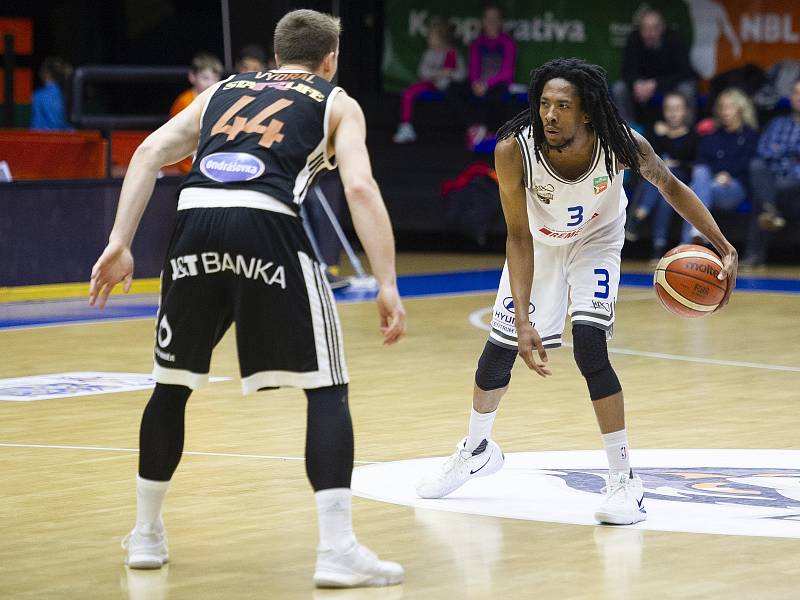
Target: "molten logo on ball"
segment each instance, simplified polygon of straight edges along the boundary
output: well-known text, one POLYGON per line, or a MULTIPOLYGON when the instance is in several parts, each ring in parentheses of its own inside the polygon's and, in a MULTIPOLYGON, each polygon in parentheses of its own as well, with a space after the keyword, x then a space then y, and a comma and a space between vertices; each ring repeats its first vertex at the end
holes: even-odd
POLYGON ((701 263, 686 261, 686 269, 700 272, 701 273, 707 273, 712 275, 716 277, 719 273, 719 270, 714 268, 714 266, 706 263, 701 264, 701 263))
POLYGON ((725 296, 727 289, 727 280, 717 279, 723 265, 719 257, 712 251, 702 246, 694 245, 681 245, 667 252, 659 262, 654 273, 654 285, 658 299, 667 310, 679 316, 694 318, 704 316, 714 311, 725 296))

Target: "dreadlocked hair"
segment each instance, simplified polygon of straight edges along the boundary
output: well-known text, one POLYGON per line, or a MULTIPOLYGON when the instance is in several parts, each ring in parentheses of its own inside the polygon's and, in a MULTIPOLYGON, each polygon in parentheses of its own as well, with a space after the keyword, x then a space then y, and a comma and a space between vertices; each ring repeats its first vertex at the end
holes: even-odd
POLYGON ((539 104, 544 85, 549 81, 556 78, 564 79, 574 86, 580 99, 580 107, 589 115, 590 121, 589 126, 595 130, 600 144, 605 153, 605 166, 612 180, 615 172, 612 155, 638 175, 642 154, 629 126, 622 118, 609 96, 605 69, 577 58, 557 58, 547 62, 531 72, 531 80, 528 92, 529 107, 518 114, 499 129, 496 136, 498 141, 517 134, 528 128, 528 137, 534 139, 534 150, 537 160, 541 160, 540 151, 545 144, 544 127, 539 114, 539 104))

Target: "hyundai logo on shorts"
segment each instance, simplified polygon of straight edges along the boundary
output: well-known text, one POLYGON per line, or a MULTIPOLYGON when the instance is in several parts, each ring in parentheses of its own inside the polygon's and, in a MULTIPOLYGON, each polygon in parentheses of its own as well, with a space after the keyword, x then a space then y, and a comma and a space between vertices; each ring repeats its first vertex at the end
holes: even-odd
POLYGON ((244 181, 250 180, 260 176, 265 171, 265 165, 259 158, 243 152, 220 152, 211 154, 203 158, 200 163, 200 170, 207 177, 219 182, 244 181))
MULTIPOLYGON (((512 297, 507 297, 503 299, 503 305, 505 309, 509 312, 513 314, 514 312, 514 303, 512 297)), ((529 307, 528 314, 532 314, 535 310, 535 306, 531 303, 529 303, 529 307)))

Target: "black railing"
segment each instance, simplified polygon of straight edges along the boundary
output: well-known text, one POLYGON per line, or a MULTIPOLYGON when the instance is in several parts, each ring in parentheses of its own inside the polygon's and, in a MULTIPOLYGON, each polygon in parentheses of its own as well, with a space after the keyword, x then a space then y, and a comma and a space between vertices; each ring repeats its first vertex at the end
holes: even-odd
POLYGON ((112 168, 111 131, 118 129, 146 129, 155 128, 167 121, 169 117, 166 113, 162 114, 135 115, 110 113, 90 114, 84 113, 85 88, 88 83, 139 82, 186 82, 187 66, 134 66, 112 65, 89 65, 77 68, 74 73, 72 83, 72 99, 71 120, 74 125, 80 128, 100 129, 107 142, 106 174, 110 177, 112 168))

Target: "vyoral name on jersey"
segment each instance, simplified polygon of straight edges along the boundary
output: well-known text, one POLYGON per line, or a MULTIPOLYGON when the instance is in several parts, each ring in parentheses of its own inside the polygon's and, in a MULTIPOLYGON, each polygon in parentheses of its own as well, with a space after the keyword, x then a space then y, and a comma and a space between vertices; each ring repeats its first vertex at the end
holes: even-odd
POLYGON ((172 276, 173 281, 184 277, 199 275, 201 271, 208 275, 229 271, 239 276, 255 280, 261 279, 266 285, 279 285, 282 289, 286 289, 285 270, 284 265, 277 265, 273 262, 253 257, 247 258, 241 255, 232 256, 228 253, 208 252, 198 254, 192 254, 171 258, 172 276))

